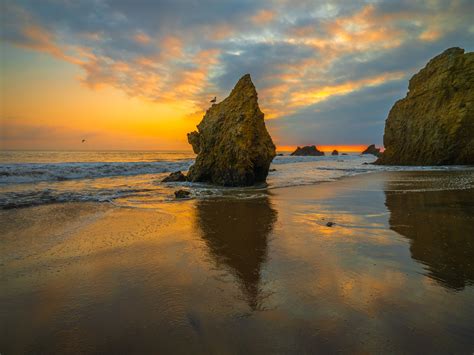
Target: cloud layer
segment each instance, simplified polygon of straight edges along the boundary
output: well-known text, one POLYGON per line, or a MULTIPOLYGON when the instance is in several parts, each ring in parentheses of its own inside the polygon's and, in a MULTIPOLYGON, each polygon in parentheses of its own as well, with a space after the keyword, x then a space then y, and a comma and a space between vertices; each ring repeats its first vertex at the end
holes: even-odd
POLYGON ((405 94, 409 76, 417 71, 433 56, 452 46, 460 46, 470 51, 474 48, 474 28, 471 17, 474 12, 474 4, 471 0, 439 1, 357 1, 221 0, 108 0, 71 1, 67 0, 5 0, 2 6, 2 39, 14 45, 48 53, 82 68, 81 82, 92 89, 106 85, 120 89, 130 95, 162 103, 178 101, 192 113, 204 109, 210 96, 224 97, 242 74, 250 72, 259 91, 262 108, 269 119, 268 124, 279 143, 284 145, 311 143, 326 144, 381 143, 385 116, 393 102, 405 94))

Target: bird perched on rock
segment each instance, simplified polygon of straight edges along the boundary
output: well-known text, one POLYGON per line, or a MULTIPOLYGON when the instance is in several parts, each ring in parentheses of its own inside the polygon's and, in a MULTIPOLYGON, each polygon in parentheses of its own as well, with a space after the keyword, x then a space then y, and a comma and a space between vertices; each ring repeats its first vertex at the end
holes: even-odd
POLYGON ((214 103, 212 104, 216 103, 216 99, 217 100, 215 96, 210 102, 210 103, 214 103))

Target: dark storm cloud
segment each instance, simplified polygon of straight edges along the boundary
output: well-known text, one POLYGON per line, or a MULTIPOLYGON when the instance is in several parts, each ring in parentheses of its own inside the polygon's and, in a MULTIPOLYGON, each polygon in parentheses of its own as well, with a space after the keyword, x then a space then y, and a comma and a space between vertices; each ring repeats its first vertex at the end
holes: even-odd
POLYGON ((298 66, 301 60, 317 58, 318 54, 311 48, 288 43, 230 43, 225 46, 226 50, 220 57, 222 64, 223 73, 216 78, 216 82, 221 89, 229 91, 242 74, 246 73, 250 73, 254 80, 258 82, 260 88, 265 88, 270 87, 279 81, 278 68, 290 65, 298 66))

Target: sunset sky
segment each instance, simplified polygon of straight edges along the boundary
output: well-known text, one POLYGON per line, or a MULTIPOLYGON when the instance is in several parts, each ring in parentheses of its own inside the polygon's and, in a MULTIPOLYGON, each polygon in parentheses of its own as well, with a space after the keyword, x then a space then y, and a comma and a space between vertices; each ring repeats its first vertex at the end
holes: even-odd
POLYGON ((258 91, 261 109, 265 114, 267 127, 279 148, 310 144, 330 146, 381 144, 385 119, 391 106, 406 94, 409 78, 426 64, 429 59, 450 47, 459 46, 470 52, 474 49, 474 1, 393 1, 199 0, 82 0, 1 0, 1 144, 4 149, 150 149, 190 150, 185 134, 195 129, 212 97, 222 100, 243 74, 250 73, 258 91))

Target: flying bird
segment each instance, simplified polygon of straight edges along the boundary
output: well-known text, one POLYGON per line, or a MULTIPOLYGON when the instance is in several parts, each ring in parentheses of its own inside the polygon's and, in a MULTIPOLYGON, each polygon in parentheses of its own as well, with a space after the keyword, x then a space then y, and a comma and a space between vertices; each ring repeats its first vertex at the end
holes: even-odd
POLYGON ((83 143, 87 140, 84 139, 82 139, 82 143, 83 143))
POLYGON ((216 103, 216 97, 215 97, 209 102, 212 103, 216 103))

